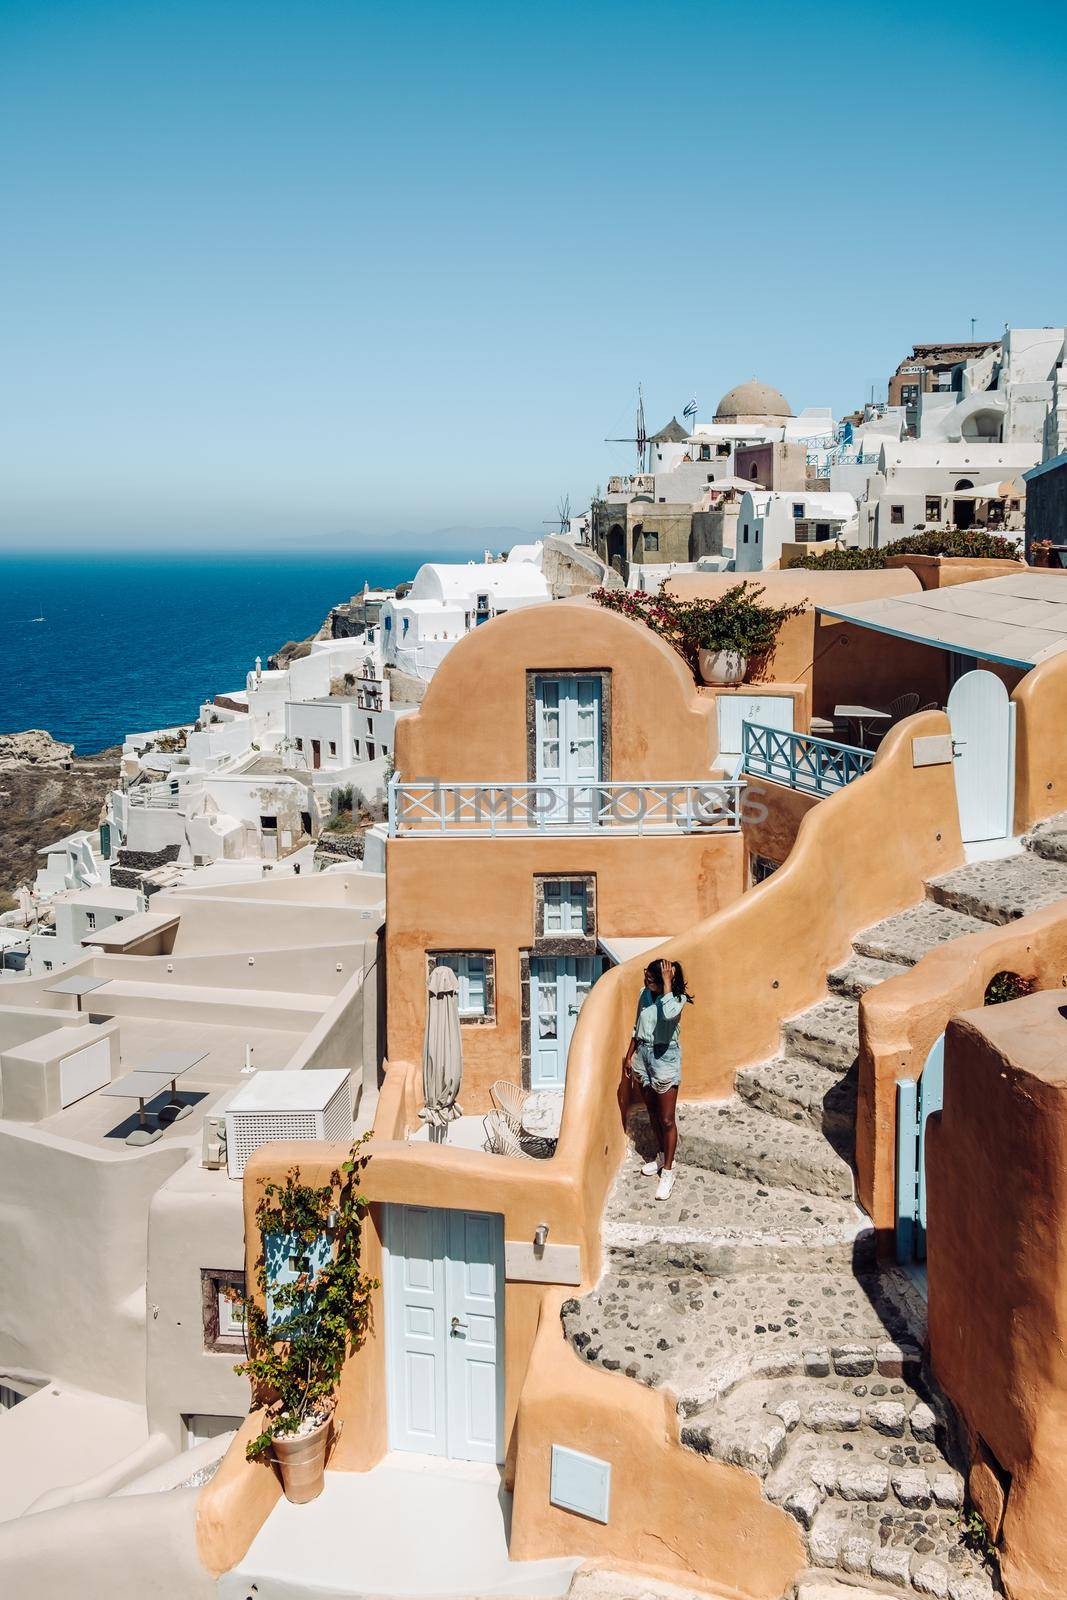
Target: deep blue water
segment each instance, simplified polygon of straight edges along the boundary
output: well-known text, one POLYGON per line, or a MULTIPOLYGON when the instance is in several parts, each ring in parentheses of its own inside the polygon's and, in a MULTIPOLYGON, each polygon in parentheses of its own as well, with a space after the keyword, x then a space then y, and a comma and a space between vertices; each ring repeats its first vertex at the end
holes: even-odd
POLYGON ((273 557, 254 555, 55 555, 43 558, 17 553, 0 553, 0 624, 5 672, 0 697, 0 733, 43 727, 84 755, 118 743, 127 732, 193 720, 203 699, 242 685, 258 653, 264 659, 288 640, 305 638, 318 629, 331 606, 359 591, 367 579, 373 587, 411 578, 422 562, 442 555, 406 551, 388 555, 358 553, 273 557))

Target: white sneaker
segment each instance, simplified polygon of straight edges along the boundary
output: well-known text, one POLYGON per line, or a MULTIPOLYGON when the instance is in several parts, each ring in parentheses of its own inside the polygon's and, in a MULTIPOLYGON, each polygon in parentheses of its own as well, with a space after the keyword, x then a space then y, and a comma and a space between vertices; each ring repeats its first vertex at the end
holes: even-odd
POLYGON ((659 1174, 662 1168, 663 1160, 663 1153, 659 1152, 655 1158, 647 1162, 642 1166, 641 1171, 642 1175, 651 1177, 659 1174))
POLYGON ((655 1197, 658 1202, 669 1198, 673 1190, 675 1179, 674 1168, 662 1170, 655 1197))

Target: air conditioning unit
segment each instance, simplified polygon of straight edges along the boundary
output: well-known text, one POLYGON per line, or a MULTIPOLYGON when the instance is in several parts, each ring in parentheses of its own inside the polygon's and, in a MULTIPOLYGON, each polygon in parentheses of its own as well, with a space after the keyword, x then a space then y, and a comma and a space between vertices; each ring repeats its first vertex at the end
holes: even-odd
POLYGON ((304 1071, 262 1071, 238 1089, 225 1111, 227 1174, 232 1178, 242 1177, 248 1158, 262 1145, 277 1141, 306 1141, 347 1140, 351 1136, 353 1121, 352 1088, 347 1069, 315 1069, 304 1071))
POLYGON ((201 1166, 211 1170, 219 1170, 227 1164, 227 1135, 225 1114, 232 1098, 232 1092, 219 1100, 205 1117, 202 1130, 202 1149, 201 1166))

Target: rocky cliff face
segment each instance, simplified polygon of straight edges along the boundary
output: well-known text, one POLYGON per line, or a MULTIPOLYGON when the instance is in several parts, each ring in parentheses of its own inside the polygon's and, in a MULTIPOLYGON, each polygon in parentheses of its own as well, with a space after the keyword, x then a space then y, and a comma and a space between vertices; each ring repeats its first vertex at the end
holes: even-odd
POLYGON ((70 768, 73 756, 73 746, 54 740, 48 732, 37 728, 17 733, 0 735, 0 772, 30 768, 70 768))
POLYGON ((8 903, 4 898, 22 883, 32 882, 39 864, 38 850, 74 831, 96 828, 107 793, 118 781, 119 749, 84 758, 73 758, 71 746, 56 741, 41 729, 0 736, 0 910, 8 903))

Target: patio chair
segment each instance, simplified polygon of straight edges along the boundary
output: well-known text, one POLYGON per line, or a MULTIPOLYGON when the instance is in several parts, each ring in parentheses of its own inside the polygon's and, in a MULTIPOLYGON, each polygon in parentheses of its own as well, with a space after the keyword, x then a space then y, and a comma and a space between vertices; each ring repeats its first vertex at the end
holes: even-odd
POLYGON ((484 1119, 484 1126, 487 1134, 486 1149, 494 1155, 516 1157, 523 1159, 535 1159, 530 1153, 524 1149, 504 1118, 501 1112, 494 1110, 488 1113, 484 1119))
POLYGON ((919 712, 924 712, 934 710, 940 710, 944 708, 936 701, 929 701, 918 708, 919 712))
POLYGON ((490 1094, 492 1102, 510 1129, 517 1137, 521 1135, 521 1117, 523 1108, 528 1097, 528 1091, 509 1080, 497 1080, 491 1085, 490 1094))
POLYGON ((897 696, 887 707, 892 719, 892 723, 896 723, 915 713, 919 708, 919 695, 913 692, 909 692, 897 696))

